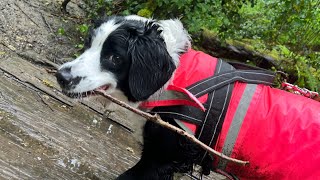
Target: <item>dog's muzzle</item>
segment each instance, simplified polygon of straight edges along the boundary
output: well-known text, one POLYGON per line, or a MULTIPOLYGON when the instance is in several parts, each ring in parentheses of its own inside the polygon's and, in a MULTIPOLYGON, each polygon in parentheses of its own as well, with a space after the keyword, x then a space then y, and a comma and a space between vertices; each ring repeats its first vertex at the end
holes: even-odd
POLYGON ((57 80, 59 84, 63 90, 69 90, 75 87, 79 83, 82 78, 80 77, 73 77, 71 73, 71 68, 69 67, 64 67, 66 68, 62 68, 57 71, 56 76, 57 80))

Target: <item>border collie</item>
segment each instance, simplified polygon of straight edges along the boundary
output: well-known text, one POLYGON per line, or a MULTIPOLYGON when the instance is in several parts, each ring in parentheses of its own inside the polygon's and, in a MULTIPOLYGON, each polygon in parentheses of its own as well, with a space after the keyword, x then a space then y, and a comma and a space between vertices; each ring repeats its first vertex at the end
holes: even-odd
MULTIPOLYGON (((101 89, 112 95, 119 96, 125 96, 128 102, 137 104, 160 92, 171 78, 176 68, 179 64, 179 56, 190 48, 190 38, 183 26, 181 22, 177 19, 157 21, 133 15, 124 17, 114 16, 105 18, 94 23, 94 27, 85 43, 85 52, 76 59, 70 62, 63 64, 56 75, 58 81, 64 93, 70 97, 83 97, 92 95, 94 90, 101 89)), ((196 153, 189 150, 184 154, 179 151, 179 147, 185 142, 187 143, 186 139, 169 130, 163 128, 153 123, 147 122, 145 126, 144 135, 144 144, 142 157, 140 162, 136 165, 134 169, 122 176, 123 177, 131 176, 131 179, 171 179, 175 171, 188 172, 192 167, 193 163, 189 154, 196 153)), ((198 147, 188 142, 191 150, 194 146, 195 152, 198 147)))
MULTIPOLYGON (((180 57, 190 52, 190 37, 179 20, 175 19, 158 21, 133 15, 124 17, 114 16, 105 18, 96 22, 85 44, 86 50, 76 59, 61 66, 56 75, 58 81, 64 93, 73 98, 94 95, 94 90, 103 90, 111 95, 122 96, 130 103, 138 105, 152 99, 157 99, 170 85, 177 74, 178 68, 182 66, 180 57)), ((320 172, 316 166, 311 163, 303 163, 311 159, 315 164, 320 163, 319 151, 320 147, 320 110, 318 102, 263 85, 246 84, 236 83, 231 87, 227 85, 227 91, 233 91, 229 108, 222 107, 229 110, 225 118, 220 133, 216 133, 216 128, 212 137, 218 135, 217 148, 226 154, 234 148, 239 149, 228 154, 235 153, 234 157, 250 161, 250 170, 237 166, 231 169, 238 174, 246 174, 240 177, 266 179, 284 179, 289 177, 300 178, 320 176, 320 172), (238 123, 234 119, 245 119, 246 125, 239 129, 242 122, 238 123), (226 143, 222 146, 218 146, 222 137, 226 143), (233 139, 239 134, 237 142, 233 139), (225 132, 231 128, 231 133, 225 132), (308 146, 299 146, 302 144, 308 144, 308 146)), ((144 146, 140 161, 133 167, 118 177, 118 179, 139 180, 148 179, 159 180, 172 179, 175 173, 186 173, 192 171, 193 165, 201 162, 202 174, 209 174, 213 167, 213 161, 210 156, 203 156, 204 150, 178 134, 148 121, 145 125, 143 135, 144 146)), ((205 106, 214 109, 221 101, 211 101, 221 94, 216 93, 208 98, 212 100, 205 106)), ((172 124, 181 127, 173 118, 162 118, 172 124)), ((229 98, 223 95, 224 103, 229 98)), ((215 69, 220 73, 221 66, 215 69)), ((230 70, 234 67, 226 64, 230 70)), ((227 164, 220 161, 221 166, 227 164)))

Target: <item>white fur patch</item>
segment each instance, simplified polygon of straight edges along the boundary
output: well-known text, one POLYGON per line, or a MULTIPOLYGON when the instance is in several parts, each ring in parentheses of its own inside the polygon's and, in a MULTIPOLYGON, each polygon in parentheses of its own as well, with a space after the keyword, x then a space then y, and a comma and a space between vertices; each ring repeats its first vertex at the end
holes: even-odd
MULTIPOLYGON (((72 77, 85 77, 75 86, 76 87, 68 92, 73 93, 81 93, 93 90, 101 86, 106 85, 110 86, 107 92, 111 94, 114 93, 123 95, 123 93, 119 93, 119 90, 116 90, 117 84, 117 78, 113 73, 104 71, 101 70, 100 62, 100 58, 103 45, 108 36, 122 24, 115 24, 115 21, 111 19, 103 24, 94 31, 94 35, 92 38, 92 42, 91 47, 76 59, 61 66, 60 69, 71 67, 71 73, 70 71, 72 77)), ((190 41, 190 37, 184 28, 181 22, 177 19, 172 19, 168 20, 162 20, 154 23, 159 24, 162 31, 161 35, 164 39, 166 46, 168 52, 172 58, 176 67, 179 65, 180 54, 186 51, 186 49, 189 49, 191 45, 190 41)), ((142 21, 145 22, 153 20, 135 15, 130 16, 126 16, 125 19, 130 20, 142 21)), ((154 94, 162 93, 160 90, 154 94)), ((122 22, 126 24, 126 21, 122 22)))
POLYGON ((191 47, 190 37, 180 21, 181 20, 175 19, 171 19, 169 20, 163 20, 159 21, 163 29, 162 35, 165 41, 167 48, 167 50, 170 55, 173 59, 176 66, 178 66, 179 62, 180 54, 184 52, 185 52, 186 49, 190 49, 191 47))
POLYGON ((98 28, 94 32, 94 37, 92 37, 92 43, 90 48, 88 49, 81 55, 76 59, 61 66, 60 69, 66 67, 71 67, 71 72, 70 72, 73 77, 84 77, 75 88, 70 91, 72 93, 80 93, 90 91, 107 84, 110 85, 109 90, 110 92, 115 88, 117 84, 116 80, 114 76, 111 72, 105 72, 101 71, 100 64, 100 58, 102 47, 104 42, 110 34, 112 32, 119 27, 119 25, 115 25, 114 20, 109 21, 104 23, 98 28))
POLYGON ((146 22, 147 21, 151 19, 147 19, 147 18, 135 15, 128 15, 130 16, 126 16, 125 19, 130 20, 134 20, 146 22))

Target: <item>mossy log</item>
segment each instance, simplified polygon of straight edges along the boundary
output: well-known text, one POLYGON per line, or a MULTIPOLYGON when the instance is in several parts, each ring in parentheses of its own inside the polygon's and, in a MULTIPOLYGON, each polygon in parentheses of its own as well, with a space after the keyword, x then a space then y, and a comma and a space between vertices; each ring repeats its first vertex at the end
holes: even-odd
POLYGON ((245 63, 249 61, 253 62, 256 66, 267 69, 270 69, 277 66, 275 61, 271 56, 265 55, 249 49, 243 46, 237 46, 226 43, 219 40, 215 34, 207 30, 202 30, 202 31, 196 34, 192 35, 193 39, 195 39, 194 43, 197 48, 213 56, 226 59, 233 60, 245 63))

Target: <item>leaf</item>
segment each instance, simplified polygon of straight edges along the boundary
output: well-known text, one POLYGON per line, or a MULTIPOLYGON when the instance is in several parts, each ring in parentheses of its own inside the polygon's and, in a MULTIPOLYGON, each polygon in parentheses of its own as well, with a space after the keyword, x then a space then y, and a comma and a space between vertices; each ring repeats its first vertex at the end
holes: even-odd
POLYGON ((53 83, 48 80, 44 79, 43 81, 42 79, 42 83, 47 86, 51 88, 55 87, 54 86, 53 83))
POLYGON ((57 33, 60 35, 65 35, 65 31, 64 28, 60 27, 60 29, 59 27, 57 33))
POLYGON ((79 32, 84 35, 87 34, 88 30, 89 30, 89 26, 87 24, 83 24, 79 26, 78 29, 79 32))

